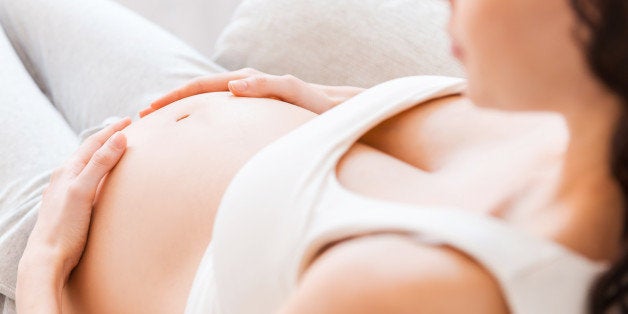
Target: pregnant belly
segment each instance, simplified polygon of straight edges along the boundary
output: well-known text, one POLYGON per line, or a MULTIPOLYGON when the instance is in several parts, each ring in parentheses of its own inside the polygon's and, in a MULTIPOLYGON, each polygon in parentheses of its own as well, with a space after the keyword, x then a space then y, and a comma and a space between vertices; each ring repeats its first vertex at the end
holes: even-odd
POLYGON ((222 195, 231 179, 249 158, 266 145, 314 117, 313 113, 283 102, 267 99, 237 98, 228 93, 213 93, 190 97, 166 107, 131 125, 124 131, 128 139, 127 152, 102 185, 94 209, 87 246, 80 263, 73 272, 63 294, 64 312, 77 313, 179 313, 183 311, 195 272, 211 236, 214 217, 222 195))

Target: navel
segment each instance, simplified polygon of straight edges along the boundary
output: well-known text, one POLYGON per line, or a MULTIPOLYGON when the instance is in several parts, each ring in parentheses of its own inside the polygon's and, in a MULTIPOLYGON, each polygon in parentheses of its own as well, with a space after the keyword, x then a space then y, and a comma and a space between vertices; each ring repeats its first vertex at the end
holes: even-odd
POLYGON ((190 115, 191 114, 186 114, 182 116, 181 117, 177 118, 176 122, 178 122, 189 117, 190 115))

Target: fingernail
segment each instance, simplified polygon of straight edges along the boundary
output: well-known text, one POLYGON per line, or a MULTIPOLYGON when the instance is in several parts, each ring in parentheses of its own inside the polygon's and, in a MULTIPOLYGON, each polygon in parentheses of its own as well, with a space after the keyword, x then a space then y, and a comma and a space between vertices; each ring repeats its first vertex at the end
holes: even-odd
POLYGON ((113 124, 113 127, 116 129, 120 130, 126 128, 130 123, 131 122, 129 117, 124 117, 113 124))
POLYGON ((140 111, 139 114, 140 117, 143 117, 153 112, 154 110, 153 108, 149 107, 147 108, 146 108, 140 111))
POLYGON ((237 81, 233 81, 229 82, 230 86, 233 90, 241 92, 246 90, 248 86, 247 82, 243 80, 235 80, 237 81))
POLYGON ((112 145, 117 148, 119 149, 124 148, 125 144, 124 138, 121 132, 119 131, 117 132, 115 132, 110 139, 112 145))

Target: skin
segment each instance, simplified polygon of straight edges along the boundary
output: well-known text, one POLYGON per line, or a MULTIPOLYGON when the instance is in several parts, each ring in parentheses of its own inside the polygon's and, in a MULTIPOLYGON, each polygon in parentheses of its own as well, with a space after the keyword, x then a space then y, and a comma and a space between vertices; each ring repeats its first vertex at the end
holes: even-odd
MULTIPOLYGON (((129 144, 126 154, 108 178, 95 205, 89 240, 81 261, 66 284, 64 292, 64 309, 71 313, 131 313, 136 312, 169 313, 182 311, 195 271, 206 246, 211 239, 211 225, 222 194, 235 173, 251 155, 276 138, 314 117, 312 113, 295 106, 269 99, 235 98, 226 93, 212 93, 186 98, 157 111, 124 130, 129 144), (160 169, 160 175, 149 175, 153 170, 165 164, 170 166, 160 169)), ((492 167, 491 172, 469 172, 463 177, 454 167, 468 168, 485 161, 513 160, 522 153, 514 150, 507 155, 501 150, 465 158, 466 164, 460 165, 460 157, 469 153, 465 145, 469 145, 466 132, 449 133, 449 144, 442 144, 443 137, 416 137, 417 133, 435 134, 453 116, 473 116, 472 120, 461 120, 458 125, 448 124, 453 129, 466 130, 479 121, 485 121, 492 127, 478 131, 477 145, 503 145, 516 139, 518 146, 533 145, 532 155, 542 151, 544 158, 519 158, 522 170, 546 167, 552 155, 547 146, 561 147, 565 140, 554 116, 491 115, 464 102, 458 97, 448 97, 424 104, 388 121, 370 132, 344 156, 338 166, 338 175, 342 184, 355 191, 377 197, 418 204, 455 205, 499 216, 496 207, 538 178, 511 172, 512 162, 500 162, 492 167), (538 135, 524 136, 531 127, 539 127, 556 135, 551 141, 535 145, 538 135), (430 158, 415 158, 412 150, 402 148, 437 149, 430 158), (367 143, 405 143, 400 147, 379 145, 380 151, 367 143), (491 198, 471 198, 470 195, 481 195, 487 189, 492 189, 491 198), (513 180, 511 187, 501 184, 506 177, 513 180), (405 163, 380 150, 405 159, 405 163), (425 193, 413 193, 418 187, 425 193)), ((532 216, 511 223, 533 226, 532 216)), ((327 259, 320 259, 312 265, 323 263, 327 259)), ((559 148, 554 154, 562 154, 559 148)))
MULTIPOLYGON (((570 140, 559 175, 560 180, 549 204, 543 210, 555 220, 552 224, 559 225, 565 221, 579 221, 583 228, 591 229, 609 219, 617 219, 594 241, 604 246, 605 257, 613 257, 618 251, 623 213, 621 208, 622 196, 610 173, 610 143, 621 107, 619 99, 605 88, 591 73, 585 61, 584 54, 575 37, 575 31, 579 30, 575 14, 566 0, 537 1, 519 0, 513 1, 485 0, 481 1, 452 1, 453 15, 449 27, 452 39, 459 52, 458 56, 466 68, 469 80, 468 96, 476 106, 513 111, 552 111, 560 114, 565 118, 570 140)), ((565 242, 575 242, 576 234, 566 233, 560 237, 565 242)))
MULTIPOLYGON (((452 19, 449 27, 457 55, 467 69, 470 86, 466 97, 448 97, 419 105, 385 122, 367 133, 341 160, 337 168, 339 180, 347 188, 366 195, 417 204, 449 204, 501 218, 515 226, 558 243, 592 260, 610 261, 618 255, 623 218, 621 193, 609 170, 609 146, 620 102, 590 74, 581 50, 572 37, 576 19, 566 0, 478 0, 474 1, 452 1, 452 19), (395 185, 383 179, 388 176, 396 178, 395 185)), ((266 144, 315 116, 311 112, 274 100, 259 100, 261 105, 243 109, 249 100, 227 98, 224 94, 195 96, 180 102, 176 100, 199 93, 230 90, 234 95, 278 98, 315 112, 323 112, 357 91, 344 87, 325 87, 308 84, 291 77, 276 77, 246 70, 198 80, 162 98, 143 111, 147 119, 126 131, 130 149, 106 182, 94 210, 93 224, 83 258, 69 279, 63 271, 41 265, 34 256, 50 247, 33 236, 20 267, 18 295, 37 294, 33 282, 58 283, 43 286, 63 302, 65 312, 181 312, 196 266, 210 236, 213 213, 223 189, 243 162, 266 144), (141 172, 153 170, 173 158, 167 151, 186 153, 191 155, 184 164, 172 162, 173 167, 179 172, 193 171, 197 181, 170 195, 168 191, 182 185, 169 179, 133 183, 141 172), (184 196, 196 188, 212 187, 209 197, 195 200, 184 196), (228 146, 217 139, 229 135, 238 145, 228 146), (283 127, 271 119, 261 119, 265 116, 282 116, 283 127), (198 145, 187 145, 178 139, 186 135, 198 145), (214 179, 204 182, 201 173, 212 173, 214 179), (172 209, 185 210, 185 215, 172 214, 172 209), (209 147, 191 153, 189 147, 209 147), (237 82, 247 82, 244 89, 237 88, 237 82), (252 134, 236 134, 229 127, 252 134), (181 114, 191 116, 176 123, 181 114), (228 160, 207 159, 228 156, 228 160), (153 122, 162 128, 149 128, 153 122)), ((301 276, 298 287, 280 313, 508 313, 508 307, 494 278, 480 264, 453 248, 420 244, 401 236, 388 234, 360 237, 338 243, 315 257, 301 276)), ((71 260, 82 253, 80 249, 58 250, 54 260, 71 260)), ((36 227, 34 233, 55 237, 52 229, 36 227)))
POLYGON ((131 120, 127 117, 89 137, 69 160, 53 173, 51 181, 44 194, 37 221, 19 265, 16 294, 17 300, 17 310, 21 313, 61 313, 62 288, 67 281, 71 271, 78 263, 86 243, 91 213, 91 208, 99 185, 106 174, 116 165, 126 148, 126 138, 120 131, 130 124, 131 120))

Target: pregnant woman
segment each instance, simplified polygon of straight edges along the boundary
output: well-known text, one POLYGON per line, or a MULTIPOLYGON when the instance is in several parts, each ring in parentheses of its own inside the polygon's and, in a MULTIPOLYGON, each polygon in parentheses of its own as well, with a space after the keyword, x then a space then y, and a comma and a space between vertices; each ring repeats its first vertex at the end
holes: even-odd
POLYGON ((2 183, 8 196, 37 195, 12 207, 26 212, 2 238, 2 268, 20 253, 20 228, 27 229, 45 176, 23 175, 57 166, 76 142, 72 131, 86 137, 99 122, 112 115, 133 115, 152 99, 160 98, 141 112, 143 118, 129 125, 128 118, 112 124, 88 138, 53 176, 39 207, 39 217, 20 261, 15 294, 14 279, 3 273, 4 312, 11 312, 14 293, 21 313, 316 313, 626 313, 626 187, 628 74, 627 5, 622 1, 513 0, 452 1, 451 31, 457 56, 467 68, 469 81, 440 77, 410 77, 391 81, 366 90, 308 84, 290 76, 272 76, 248 69, 222 74, 186 47, 128 12, 104 1, 1 1, 0 18, 18 54, 2 38, 2 57, 11 65, 0 74, 10 88, 1 90, 1 103, 10 134, 2 136, 3 147, 11 147, 2 183), (71 126, 71 131, 56 111, 44 105, 50 100, 71 126), (118 27, 102 16, 116 17, 118 27), (141 38, 142 54, 134 46, 141 38), (181 81, 200 76, 187 85, 181 81))

